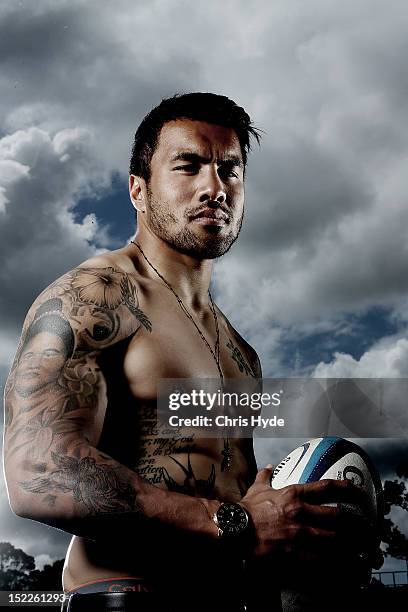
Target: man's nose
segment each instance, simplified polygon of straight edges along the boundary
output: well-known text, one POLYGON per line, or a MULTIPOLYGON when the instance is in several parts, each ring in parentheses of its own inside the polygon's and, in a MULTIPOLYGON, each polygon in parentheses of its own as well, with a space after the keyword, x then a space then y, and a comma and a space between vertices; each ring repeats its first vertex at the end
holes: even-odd
POLYGON ((199 198, 200 202, 210 201, 213 202, 217 202, 222 205, 226 200, 226 193, 225 186, 220 177, 217 168, 214 166, 209 165, 202 174, 202 183, 199 190, 199 198))

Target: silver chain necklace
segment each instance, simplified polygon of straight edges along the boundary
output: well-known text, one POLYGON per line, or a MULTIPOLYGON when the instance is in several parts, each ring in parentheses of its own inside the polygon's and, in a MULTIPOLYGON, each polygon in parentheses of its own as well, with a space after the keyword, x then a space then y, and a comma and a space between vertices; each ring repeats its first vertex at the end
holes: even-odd
MULTIPOLYGON (((214 351, 180 297, 170 284, 149 260, 138 243, 132 240, 130 242, 136 246, 147 263, 163 282, 176 298, 180 307, 189 320, 193 323, 202 340, 209 350, 216 364, 221 380, 222 387, 224 383, 224 376, 220 364, 220 336, 218 322, 218 318, 216 313, 214 303, 210 291, 208 291, 210 302, 210 307, 213 315, 216 331, 216 339, 214 351)), ((232 461, 232 451, 228 438, 224 438, 224 448, 222 452, 223 458, 221 466, 221 471, 225 471, 229 469, 232 461)))

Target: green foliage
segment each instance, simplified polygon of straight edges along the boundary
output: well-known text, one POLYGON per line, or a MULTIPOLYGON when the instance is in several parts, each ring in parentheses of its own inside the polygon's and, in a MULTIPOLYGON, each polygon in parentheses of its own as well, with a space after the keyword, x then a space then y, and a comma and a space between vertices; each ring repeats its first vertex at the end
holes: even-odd
MULTIPOLYGON (((396 474, 401 480, 384 481, 384 510, 385 516, 389 515, 393 507, 399 507, 408 512, 408 490, 407 486, 408 470, 408 460, 404 459, 399 462, 396 468, 396 474)), ((387 545, 385 554, 400 559, 408 559, 408 539, 393 522, 390 518, 384 520, 384 525, 382 539, 387 545)))
POLYGON ((34 558, 20 549, 16 549, 13 545, 7 542, 0 542, 0 590, 28 590, 30 581, 30 573, 34 570, 35 566, 34 558))
POLYGON ((34 557, 25 553, 22 549, 16 549, 10 542, 0 542, 0 590, 10 590, 25 591, 29 590, 62 591, 62 572, 64 560, 57 560, 51 565, 45 565, 42 571, 35 569, 34 557))

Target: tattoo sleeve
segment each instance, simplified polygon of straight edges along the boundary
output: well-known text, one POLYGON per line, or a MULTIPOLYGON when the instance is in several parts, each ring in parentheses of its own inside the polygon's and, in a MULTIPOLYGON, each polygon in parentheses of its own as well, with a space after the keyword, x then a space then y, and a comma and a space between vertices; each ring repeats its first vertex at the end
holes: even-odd
MULTIPOLYGON (((146 482, 133 471, 96 448, 103 423, 107 400, 106 385, 97 361, 104 349, 138 333, 151 333, 152 325, 148 317, 139 307, 138 288, 131 276, 111 268, 79 268, 62 277, 39 296, 28 313, 15 359, 6 385, 5 406, 4 464, 11 506, 17 514, 61 528, 71 533, 93 538, 105 535, 109 527, 125 529, 125 516, 130 521, 151 519, 193 530, 197 529, 197 504, 202 515, 204 506, 197 500, 185 501, 186 496, 163 491, 146 482), (174 506, 181 503, 181 511, 174 513, 174 506)), ((202 516, 200 528, 204 528, 204 518, 208 521, 208 516, 202 516)))

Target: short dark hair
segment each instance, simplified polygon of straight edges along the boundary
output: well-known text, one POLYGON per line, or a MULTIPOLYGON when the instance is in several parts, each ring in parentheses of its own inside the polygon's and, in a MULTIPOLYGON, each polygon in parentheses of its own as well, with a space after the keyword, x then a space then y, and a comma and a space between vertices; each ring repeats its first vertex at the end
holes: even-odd
POLYGON ((169 98, 164 99, 144 117, 135 134, 130 163, 129 173, 141 177, 148 182, 151 175, 151 160, 157 145, 159 135, 164 124, 177 119, 188 119, 207 122, 234 129, 240 142, 244 168, 247 162, 247 155, 251 148, 251 137, 260 143, 260 130, 254 127, 250 118, 246 111, 226 96, 210 93, 195 92, 184 94, 177 94, 169 98))

